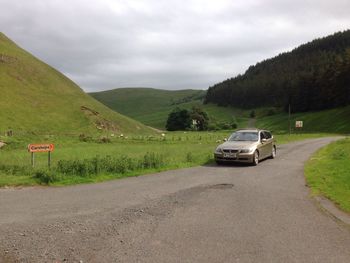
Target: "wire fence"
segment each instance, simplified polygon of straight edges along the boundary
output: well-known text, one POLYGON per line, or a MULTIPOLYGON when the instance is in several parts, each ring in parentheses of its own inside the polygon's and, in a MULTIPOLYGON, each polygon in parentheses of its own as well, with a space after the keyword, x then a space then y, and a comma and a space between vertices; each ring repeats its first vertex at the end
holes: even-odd
POLYGON ((83 134, 80 132, 75 132, 77 133, 71 132, 57 132, 53 133, 41 131, 33 131, 15 130, 9 129, 7 130, 0 130, 0 136, 10 137, 17 136, 60 136, 75 137, 81 135, 79 134, 83 134))

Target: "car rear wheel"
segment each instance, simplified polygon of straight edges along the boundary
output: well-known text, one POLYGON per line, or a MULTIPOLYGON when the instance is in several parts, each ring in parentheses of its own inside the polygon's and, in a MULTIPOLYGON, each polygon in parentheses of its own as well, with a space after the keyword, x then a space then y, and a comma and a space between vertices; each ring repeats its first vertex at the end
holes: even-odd
POLYGON ((259 153, 257 150, 254 152, 252 164, 254 166, 258 165, 259 161, 259 153))

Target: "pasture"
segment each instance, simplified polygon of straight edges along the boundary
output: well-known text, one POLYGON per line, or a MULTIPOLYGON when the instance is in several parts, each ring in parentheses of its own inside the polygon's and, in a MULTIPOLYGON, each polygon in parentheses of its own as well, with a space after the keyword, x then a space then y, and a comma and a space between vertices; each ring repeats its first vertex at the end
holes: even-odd
MULTIPOLYGON (((135 176, 160 171, 208 164, 213 162, 213 152, 216 146, 229 136, 232 131, 217 131, 213 132, 168 132, 163 135, 161 134, 149 136, 120 134, 101 138, 97 137, 59 136, 29 136, 21 138, 13 137, 4 137, 0 138, 8 144, 0 150, 0 186, 35 185, 41 184, 58 185, 68 185, 72 184, 96 182, 130 176, 135 176), (31 156, 27 149, 28 143, 55 143, 55 149, 52 153, 52 159, 51 170, 47 166, 47 153, 35 153, 35 167, 31 167, 31 156)), ((299 134, 289 135, 284 134, 275 136, 278 144, 288 143, 297 140, 324 136, 328 134, 299 134)))

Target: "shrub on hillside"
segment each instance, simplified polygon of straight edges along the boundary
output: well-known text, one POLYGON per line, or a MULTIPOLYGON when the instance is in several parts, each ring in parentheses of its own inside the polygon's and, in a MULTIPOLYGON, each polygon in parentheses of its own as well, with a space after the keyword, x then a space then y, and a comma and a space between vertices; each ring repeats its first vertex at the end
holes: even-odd
POLYGON ((168 115, 167 123, 166 124, 166 128, 168 131, 185 130, 190 129, 192 122, 191 118, 190 113, 189 111, 185 109, 181 109, 177 107, 168 115))
POLYGON ((183 130, 200 130, 198 131, 208 130, 209 120, 208 114, 202 109, 200 107, 194 106, 190 112, 186 109, 175 108, 168 116, 167 122, 166 125, 166 129, 170 131, 183 130))
POLYGON ((34 178, 38 179, 38 181, 42 184, 47 184, 45 185, 52 183, 59 180, 58 179, 58 178, 53 172, 45 170, 36 170, 34 174, 34 178))
POLYGON ((88 136, 83 133, 79 135, 79 140, 83 142, 88 142, 92 141, 92 137, 88 136))
POLYGON ((251 117, 249 118, 255 118, 256 116, 255 110, 253 110, 251 111, 249 116, 251 117))

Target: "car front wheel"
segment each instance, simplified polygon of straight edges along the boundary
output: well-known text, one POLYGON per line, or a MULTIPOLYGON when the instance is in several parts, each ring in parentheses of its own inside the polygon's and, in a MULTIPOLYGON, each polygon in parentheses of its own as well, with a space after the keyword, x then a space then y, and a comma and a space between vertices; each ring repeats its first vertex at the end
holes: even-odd
POLYGON ((224 163, 222 161, 216 160, 215 161, 217 165, 222 165, 224 163))
POLYGON ((273 146, 271 155, 271 159, 274 159, 276 156, 276 146, 273 146))
POLYGON ((252 164, 254 166, 258 165, 259 161, 259 153, 257 150, 254 152, 252 164))

